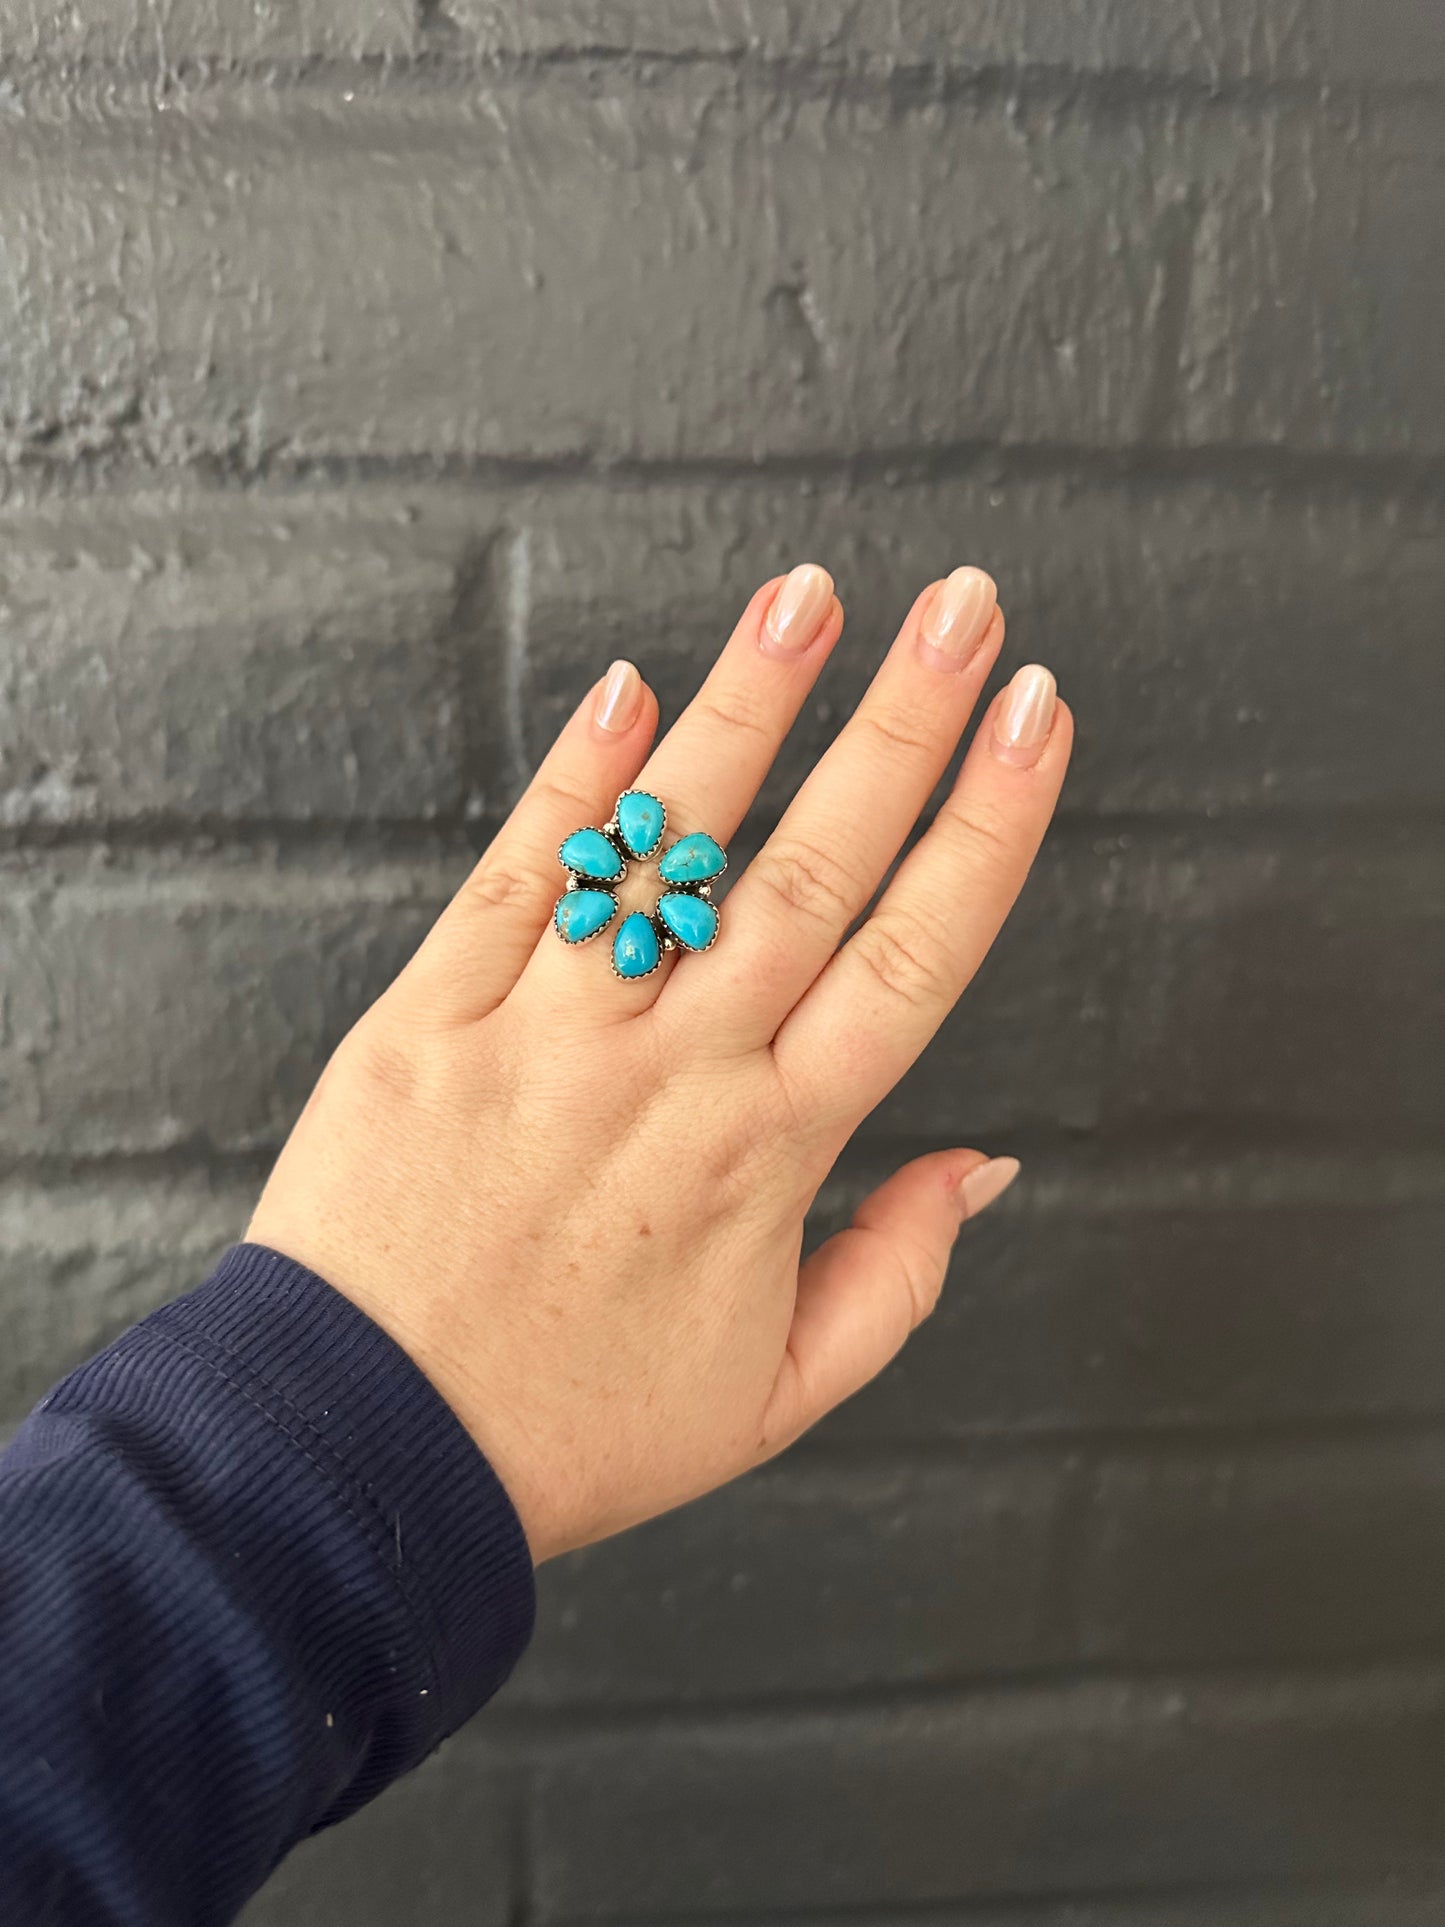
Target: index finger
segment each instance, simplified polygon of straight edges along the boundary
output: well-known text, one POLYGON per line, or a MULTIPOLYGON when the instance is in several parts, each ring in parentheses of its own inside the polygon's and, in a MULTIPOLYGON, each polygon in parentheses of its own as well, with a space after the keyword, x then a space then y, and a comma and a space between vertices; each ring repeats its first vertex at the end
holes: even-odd
POLYGON ((978 969, 1020 892, 1056 806, 1072 744, 1072 717, 1056 699, 1052 675, 1030 664, 995 699, 975 736, 952 792, 867 919, 833 958, 779 1029, 772 1049, 801 1115, 817 1117, 825 1129, 850 1129, 890 1091, 926 1045, 978 969))

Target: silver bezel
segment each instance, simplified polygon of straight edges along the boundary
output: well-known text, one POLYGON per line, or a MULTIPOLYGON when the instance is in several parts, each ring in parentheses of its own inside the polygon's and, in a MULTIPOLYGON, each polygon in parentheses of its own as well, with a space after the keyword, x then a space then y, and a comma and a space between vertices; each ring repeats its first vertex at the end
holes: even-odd
POLYGON ((688 832, 674 840, 667 851, 663 851, 658 857, 659 883, 664 890, 680 890, 700 893, 709 892, 712 884, 725 873, 728 866, 727 851, 709 831, 688 832), (721 853, 723 861, 720 867, 711 877, 694 881, 690 880, 671 882, 661 875, 661 865, 667 855, 690 834, 706 834, 721 853))
POLYGON ((610 833, 608 827, 585 824, 570 832, 562 840, 557 849, 557 861, 570 878, 580 879, 584 883, 603 888, 615 888, 626 880, 630 858, 628 853, 620 847, 615 836, 610 833), (608 879, 598 879, 576 869, 565 861, 562 852, 567 842, 583 830, 593 830, 605 838, 618 857, 622 867, 618 874, 608 879))
POLYGON ((569 948, 583 947, 611 928, 620 907, 615 891, 603 888, 593 880, 578 877, 575 873, 570 873, 564 889, 554 904, 552 915, 552 926, 556 935, 569 948), (584 936, 579 938, 570 938, 564 935, 557 923, 557 910, 568 895, 584 888, 611 897, 613 907, 607 918, 584 936))
POLYGON ((649 861, 657 851, 666 833, 667 821, 667 808, 662 799, 653 793, 634 788, 629 788, 618 794, 612 815, 602 831, 623 851, 624 860, 649 861), (657 836, 647 850, 642 852, 632 852, 621 833, 619 819, 621 802, 630 795, 643 797, 656 804, 663 814, 657 836))
POLYGON ((644 911, 634 911, 628 913, 614 934, 614 942, 608 949, 609 966, 618 981, 630 984, 643 982, 660 968, 665 952, 662 935, 657 928, 656 917, 644 911), (639 916, 649 922, 658 941, 658 960, 647 970, 641 973, 623 974, 617 967, 615 957, 615 940, 632 916, 639 916))
POLYGON ((685 954, 701 955, 714 946, 718 939, 721 927, 720 910, 714 905, 715 918, 712 935, 706 944, 699 946, 689 945, 671 931, 662 918, 661 905, 667 895, 689 896, 711 901, 710 888, 705 884, 693 889, 666 888, 660 897, 653 918, 666 947, 678 949, 685 954))
POLYGON ((631 788, 620 793, 611 816, 602 826, 584 825, 569 833, 558 846, 557 859, 567 876, 563 891, 554 904, 551 920, 555 935, 569 948, 580 948, 609 932, 608 959, 613 976, 622 983, 642 982, 657 971, 670 950, 698 956, 715 945, 722 929, 719 913, 709 943, 696 947, 686 944, 667 927, 660 914, 660 903, 668 895, 691 895, 711 901, 712 885, 727 869, 728 853, 710 832, 688 832, 673 841, 672 849, 689 834, 706 834, 722 855, 721 865, 711 878, 670 882, 661 876, 660 865, 668 852, 662 849, 668 818, 667 804, 652 792, 631 788), (635 914, 649 922, 658 944, 658 959, 646 972, 627 976, 616 967, 615 940, 628 919, 635 914), (605 920, 582 938, 566 938, 557 924, 557 912, 566 895, 585 888, 610 898, 613 906, 605 920), (589 828, 604 837, 617 856, 622 868, 617 875, 603 880, 575 868, 562 857, 562 849, 570 838, 589 828), (641 796, 656 804, 663 816, 657 837, 645 853, 633 853, 621 834, 619 819, 620 804, 629 795, 641 796), (652 911, 629 911, 616 923, 621 906, 617 892, 628 877, 633 862, 657 864, 658 899, 652 911))

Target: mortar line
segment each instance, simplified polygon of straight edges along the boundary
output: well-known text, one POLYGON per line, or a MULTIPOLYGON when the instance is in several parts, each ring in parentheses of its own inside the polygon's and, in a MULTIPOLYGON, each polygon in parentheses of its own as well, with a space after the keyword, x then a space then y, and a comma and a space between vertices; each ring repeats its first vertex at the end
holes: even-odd
POLYGON ((532 770, 526 737, 525 691, 530 662, 530 633, 533 601, 532 586, 531 530, 526 526, 509 532, 502 545, 502 570, 503 652, 501 670, 504 749, 514 801, 530 780, 532 770))
POLYGON ((448 455, 404 447, 383 452, 339 451, 301 456, 279 450, 243 465, 229 449, 171 465, 104 450, 70 456, 62 465, 39 451, 0 464, 0 491, 34 482, 37 501, 69 500, 128 488, 137 491, 189 484, 218 497, 264 490, 280 495, 335 488, 459 486, 502 489, 602 484, 610 491, 636 492, 693 485, 853 487, 878 482, 897 488, 986 481, 996 486, 1047 483, 1161 491, 1207 486, 1227 495, 1269 494, 1293 500, 1414 501, 1436 506, 1445 496, 1445 457, 1435 451, 1361 450, 1331 445, 1291 448, 1247 442, 1139 443, 1120 446, 1053 440, 966 440, 780 451, 760 455, 707 452, 681 456, 614 454, 587 444, 552 455, 459 453, 448 455))
POLYGON ((645 84, 661 72, 801 95, 869 101, 885 98, 903 106, 961 102, 980 106, 1061 103, 1096 113, 1125 113, 1143 106, 1183 106, 1200 114, 1276 110, 1347 113, 1371 106, 1397 110, 1429 105, 1445 91, 1445 76, 1351 80, 1332 72, 1253 74, 1194 73, 1122 60, 1091 67, 1050 61, 946 54, 937 59, 899 58, 887 51, 840 57, 822 50, 788 54, 760 53, 744 47, 653 49, 585 41, 570 46, 446 51, 423 44, 357 54, 311 53, 233 57, 201 51, 151 63, 124 53, 110 58, 81 54, 59 61, 39 55, 9 62, 7 72, 18 93, 86 81, 214 95, 257 83, 300 94, 351 89, 440 95, 475 89, 478 85, 518 87, 575 75, 586 84, 645 84))

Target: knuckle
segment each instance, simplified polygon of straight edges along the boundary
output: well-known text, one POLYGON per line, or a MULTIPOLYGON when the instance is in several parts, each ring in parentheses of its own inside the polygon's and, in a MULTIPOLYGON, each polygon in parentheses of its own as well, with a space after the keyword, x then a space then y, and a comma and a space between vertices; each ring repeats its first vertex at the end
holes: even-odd
POLYGON ((944 1271, 931 1259, 920 1256, 914 1259, 905 1261, 904 1269, 909 1302, 911 1307, 911 1327, 914 1331, 933 1314, 940 1300, 944 1281, 944 1271))
POLYGON ((906 712, 896 707, 880 705, 873 707, 866 706, 858 712, 857 723, 874 738, 889 756, 899 753, 914 757, 934 749, 934 739, 930 732, 906 712))
POLYGON ((587 792, 582 786, 558 775, 540 774, 534 779, 529 801, 538 804, 541 818, 567 825, 559 834, 559 838, 572 829, 591 823, 599 806, 596 796, 587 792))
POLYGON ((941 1262, 938 1253, 918 1240, 905 1236, 887 1246, 887 1261, 893 1270, 891 1282, 898 1302, 904 1309, 909 1332, 914 1331, 932 1315, 940 1301, 946 1276, 946 1262, 941 1262))
POLYGON ((743 734, 772 742, 775 733, 765 720, 743 699, 723 689, 703 688, 695 699, 696 712, 701 720, 717 731, 732 735, 743 734))
POLYGON ((812 842, 791 841, 774 850, 763 852, 754 864, 761 882, 780 900, 786 910, 834 931, 845 927, 858 908, 861 894, 856 880, 844 861, 812 842))
MULTIPOLYGON (((537 877, 505 864, 485 861, 473 871, 466 886, 466 893, 472 905, 485 910, 505 910, 530 906, 538 894, 539 881, 537 877)), ((558 879, 558 890, 562 888, 562 878, 558 879)))
POLYGON ((911 913, 896 910, 873 916, 853 940, 858 959, 889 997, 911 1007, 952 1001, 956 991, 947 953, 936 935, 911 913))
POLYGON ((1000 814, 955 801, 948 804, 938 819, 957 850, 972 862, 1000 875, 1011 875, 1019 868, 1020 856, 1017 842, 1000 814))

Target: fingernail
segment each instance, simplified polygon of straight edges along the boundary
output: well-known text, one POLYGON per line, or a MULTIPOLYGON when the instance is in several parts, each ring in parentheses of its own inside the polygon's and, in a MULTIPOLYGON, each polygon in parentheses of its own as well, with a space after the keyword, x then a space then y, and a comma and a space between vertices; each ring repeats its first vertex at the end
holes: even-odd
POLYGON ((638 669, 629 661, 620 658, 611 665, 596 704, 595 717, 598 726, 611 733, 625 733, 637 719, 642 701, 643 685, 638 669))
POLYGON ((762 624, 760 644, 766 654, 781 657, 794 657, 804 652, 817 637, 831 606, 834 589, 833 580, 826 570, 815 564, 803 564, 794 568, 782 583, 762 624))
POLYGON ((1052 727, 1056 703, 1056 681, 1048 670, 1038 665, 1028 665, 1018 670, 1006 690, 993 724, 992 748, 996 758, 1016 766, 1028 767, 1037 761, 1052 727))
POLYGON ((972 1168, 958 1184, 957 1189, 963 1219, 972 1219, 992 1203, 1013 1183, 1021 1168, 1017 1158, 1005 1156, 991 1159, 972 1168))
POLYGON ((926 657, 942 669, 958 670, 970 659, 984 639, 997 603, 996 583, 985 571, 972 567, 962 567, 953 571, 937 590, 922 619, 921 636, 926 657))

